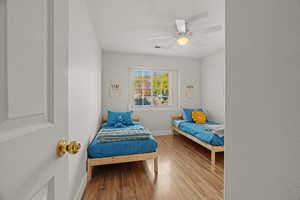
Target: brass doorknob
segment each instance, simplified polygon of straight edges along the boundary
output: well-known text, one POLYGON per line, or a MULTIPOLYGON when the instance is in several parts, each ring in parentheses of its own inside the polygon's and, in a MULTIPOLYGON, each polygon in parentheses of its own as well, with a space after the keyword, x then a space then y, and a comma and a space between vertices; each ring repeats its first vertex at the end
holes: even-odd
POLYGON ((66 152, 71 153, 69 154, 74 154, 78 153, 81 147, 81 144, 80 143, 76 141, 72 141, 68 144, 67 145, 67 141, 62 139, 63 140, 60 140, 57 144, 56 148, 56 152, 59 157, 63 156, 66 152))

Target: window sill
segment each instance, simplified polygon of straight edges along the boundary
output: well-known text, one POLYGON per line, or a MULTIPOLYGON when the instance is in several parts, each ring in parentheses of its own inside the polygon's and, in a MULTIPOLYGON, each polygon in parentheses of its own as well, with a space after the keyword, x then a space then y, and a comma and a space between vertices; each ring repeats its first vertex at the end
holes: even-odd
POLYGON ((143 111, 158 111, 171 110, 175 110, 178 108, 175 106, 165 106, 161 107, 157 106, 158 107, 152 106, 148 106, 150 107, 134 107, 130 108, 134 111, 138 111, 136 112, 143 111))

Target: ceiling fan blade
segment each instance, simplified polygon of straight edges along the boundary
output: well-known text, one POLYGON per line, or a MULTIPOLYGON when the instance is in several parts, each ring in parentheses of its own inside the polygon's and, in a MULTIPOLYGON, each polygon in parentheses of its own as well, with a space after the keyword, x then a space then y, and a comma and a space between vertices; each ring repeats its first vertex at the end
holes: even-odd
POLYGON ((163 40, 173 38, 175 37, 172 35, 166 35, 164 36, 156 36, 148 38, 146 39, 149 40, 163 40))
POLYGON ((209 27, 205 29, 203 29, 204 34, 205 33, 211 33, 220 31, 224 28, 223 27, 222 25, 216 25, 214 26, 209 27))
POLYGON ((181 19, 178 19, 175 21, 177 30, 179 33, 185 33, 186 31, 186 21, 181 19))
POLYGON ((198 14, 194 15, 190 17, 186 20, 188 24, 189 23, 193 23, 203 18, 204 18, 208 17, 208 13, 209 12, 206 11, 202 12, 198 14))
POLYGON ((199 48, 203 47, 202 48, 205 46, 207 46, 207 42, 206 42, 199 40, 195 40, 191 42, 191 45, 195 47, 199 48))
POLYGON ((205 34, 217 32, 222 30, 223 28, 223 26, 221 25, 214 25, 216 26, 212 26, 204 28, 198 29, 199 30, 192 29, 193 35, 197 34, 198 33, 203 34, 203 33, 205 34))

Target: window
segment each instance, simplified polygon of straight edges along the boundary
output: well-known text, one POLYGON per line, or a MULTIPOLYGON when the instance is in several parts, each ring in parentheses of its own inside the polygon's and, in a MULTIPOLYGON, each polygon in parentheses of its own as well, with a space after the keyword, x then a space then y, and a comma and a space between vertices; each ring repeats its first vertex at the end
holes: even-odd
POLYGON ((135 108, 139 108, 164 107, 172 105, 171 86, 171 71, 155 70, 146 70, 136 69, 131 71, 132 91, 131 100, 131 104, 135 108))

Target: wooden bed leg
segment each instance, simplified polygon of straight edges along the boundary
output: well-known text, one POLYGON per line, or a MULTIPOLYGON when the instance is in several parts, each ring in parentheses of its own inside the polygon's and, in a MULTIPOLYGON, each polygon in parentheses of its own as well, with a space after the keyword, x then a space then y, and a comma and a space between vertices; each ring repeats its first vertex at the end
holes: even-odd
POLYGON ((172 132, 174 135, 178 135, 177 134, 174 128, 171 127, 172 132))
POLYGON ((158 171, 158 157, 154 158, 154 171, 157 175, 158 171))
POLYGON ((215 167, 215 151, 211 151, 211 167, 214 171, 215 167))
POLYGON ((91 179, 92 178, 92 174, 93 166, 89 166, 88 164, 87 171, 87 181, 89 182, 91 179))

